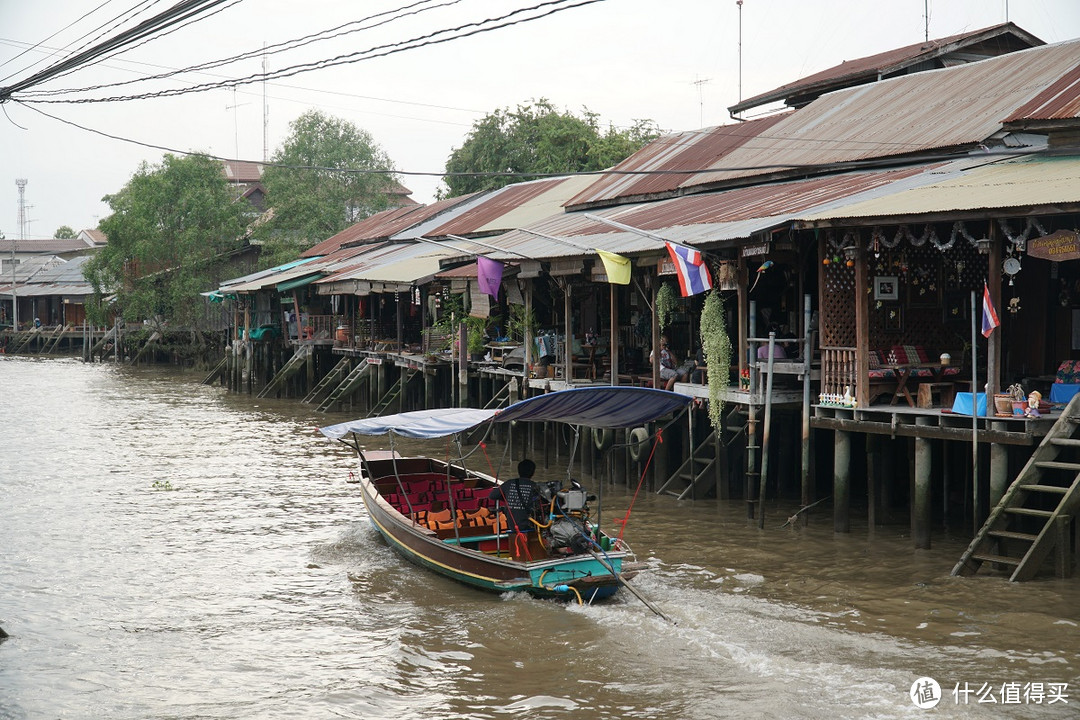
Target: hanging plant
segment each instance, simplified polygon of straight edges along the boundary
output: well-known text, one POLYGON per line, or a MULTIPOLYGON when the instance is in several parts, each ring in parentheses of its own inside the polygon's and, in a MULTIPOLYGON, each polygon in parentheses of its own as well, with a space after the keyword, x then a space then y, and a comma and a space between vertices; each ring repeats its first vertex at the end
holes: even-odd
POLYGON ((662 333, 668 324, 670 315, 675 311, 679 301, 678 295, 672 283, 666 282, 661 285, 657 293, 656 302, 657 323, 662 333))
POLYGON ((727 387, 732 350, 726 327, 724 301, 719 292, 714 290, 706 297, 700 320, 700 336, 705 356, 708 378, 708 414, 714 430, 721 431, 724 402, 724 391, 727 387))

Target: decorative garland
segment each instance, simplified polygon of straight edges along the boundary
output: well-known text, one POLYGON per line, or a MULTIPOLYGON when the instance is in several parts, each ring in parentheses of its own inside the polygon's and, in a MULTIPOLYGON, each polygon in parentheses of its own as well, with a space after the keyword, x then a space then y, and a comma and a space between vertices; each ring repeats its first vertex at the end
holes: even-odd
POLYGON ((1038 231, 1041 237, 1046 236, 1048 234, 1037 218, 1027 218, 1024 231, 1016 235, 1012 235, 1005 219, 999 217, 998 222, 1004 235, 1017 250, 1026 251, 1026 243, 1031 234, 1033 229, 1038 231))
POLYGON ((887 249, 893 249, 897 247, 901 241, 903 235, 900 231, 895 235, 892 241, 887 240, 881 227, 876 225, 872 230, 871 237, 866 249, 876 251, 883 247, 887 249))

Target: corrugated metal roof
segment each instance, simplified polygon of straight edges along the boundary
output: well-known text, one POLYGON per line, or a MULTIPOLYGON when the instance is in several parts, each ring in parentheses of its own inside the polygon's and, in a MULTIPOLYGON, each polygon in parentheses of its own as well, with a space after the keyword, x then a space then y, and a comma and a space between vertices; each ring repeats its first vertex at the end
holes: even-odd
POLYGON ((462 236, 499 232, 529 224, 563 212, 563 203, 596 179, 590 175, 566 178, 553 178, 513 184, 497 190, 462 209, 460 213, 446 222, 431 228, 424 235, 431 237, 440 237, 452 234, 462 236))
MULTIPOLYGON (((1021 29, 1011 22, 991 27, 907 46, 848 61, 739 102, 728 109, 734 114, 748 109, 802 95, 822 93, 863 82, 868 82, 955 51, 1005 35, 1014 37, 1014 50, 1021 47, 1044 44, 1041 40, 1021 29)), ((1009 52, 1009 46, 1002 46, 1000 50, 1009 52)))
POLYGON ((226 280, 220 286, 219 291, 223 293, 234 293, 236 288, 245 288, 245 292, 258 287, 252 284, 259 280, 303 264, 311 262, 317 258, 303 258, 271 268, 257 271, 243 276, 226 280))
POLYGON ((410 286, 430 279, 441 269, 440 264, 443 259, 460 256, 460 252, 449 248, 441 248, 428 243, 416 242, 390 245, 380 251, 365 254, 356 265, 316 282, 320 293, 327 294, 342 292, 355 292, 358 283, 379 283, 393 285, 410 286))
POLYGON ((437 217, 474 198, 475 194, 441 200, 426 206, 414 205, 384 211, 375 214, 357 223, 302 253, 302 258, 328 254, 344 246, 365 241, 389 239, 409 228, 437 217))
POLYGON ((1037 95, 1006 119, 1005 123, 1018 123, 1030 120, 1056 120, 1080 117, 1080 66, 1079 64, 1042 92, 1037 95))
POLYGON ((902 189, 871 199, 823 211, 804 214, 799 219, 809 222, 838 219, 922 215, 966 211, 1023 208, 1042 205, 1055 206, 1080 204, 1080 157, 1035 157, 997 162, 968 170, 920 187, 902 189))
POLYGON ((658 138, 614 167, 612 174, 602 176, 582 192, 568 201, 565 205, 571 209, 614 200, 621 197, 635 196, 640 197, 674 192, 693 175, 679 170, 709 168, 715 166, 724 156, 773 126, 789 114, 785 113, 752 121, 677 133, 658 138), (622 173, 641 172, 658 173, 648 175, 618 174, 622 173))
POLYGON ((956 67, 914 74, 826 94, 722 158, 713 173, 698 174, 682 184, 686 187, 783 173, 785 167, 817 166, 979 144, 1001 129, 1003 120, 1072 71, 1080 61, 1080 39, 1066 42, 1038 47, 956 67))
POLYGON ((33 277, 34 283, 88 284, 83 273, 84 265, 92 258, 89 256, 79 256, 44 269, 33 277))

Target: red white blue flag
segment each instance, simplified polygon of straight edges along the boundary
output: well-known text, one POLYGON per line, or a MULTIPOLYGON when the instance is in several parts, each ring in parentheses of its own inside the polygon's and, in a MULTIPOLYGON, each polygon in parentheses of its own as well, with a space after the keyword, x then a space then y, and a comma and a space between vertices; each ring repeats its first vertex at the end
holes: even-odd
POLYGON ((982 326, 981 330, 984 337, 989 338, 995 328, 1001 324, 992 302, 988 288, 984 281, 984 289, 982 307, 982 326))
POLYGON ((698 250, 686 246, 676 245, 669 242, 665 244, 677 271, 682 296, 686 297, 706 291, 712 288, 712 283, 708 268, 703 256, 698 250))

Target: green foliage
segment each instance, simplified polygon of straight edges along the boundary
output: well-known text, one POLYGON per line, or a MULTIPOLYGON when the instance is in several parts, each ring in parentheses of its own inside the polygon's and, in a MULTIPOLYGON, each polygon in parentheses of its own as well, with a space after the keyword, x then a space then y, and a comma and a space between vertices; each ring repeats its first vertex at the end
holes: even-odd
POLYGON ((613 166, 659 135, 659 129, 651 120, 637 120, 630 129, 620 131, 609 125, 606 131, 601 130, 596 114, 584 109, 582 118, 567 112, 559 112, 546 98, 517 106, 517 110, 497 109, 474 124, 462 146, 453 150, 446 166, 448 174, 444 179, 449 197, 495 188, 530 179, 530 173, 568 173, 599 170, 613 166), (477 177, 450 173, 500 173, 504 172, 524 173, 521 175, 477 177))
POLYGON ((227 253, 243 246, 243 207, 232 198, 220 163, 205 156, 195 155, 180 158, 167 153, 159 166, 143 163, 122 190, 105 198, 113 213, 99 224, 110 241, 85 266, 84 273, 96 292, 86 307, 93 323, 106 324, 104 296, 115 292, 115 309, 129 321, 159 317, 181 325, 193 324, 202 316, 204 303, 198 294, 220 281, 228 273, 227 253))
POLYGON ((56 239, 73 239, 77 237, 77 234, 70 226, 62 225, 55 232, 53 237, 56 239))
POLYGON ((272 216, 253 232, 265 247, 259 262, 265 268, 295 259, 298 254, 364 218, 389 206, 387 191, 396 182, 392 173, 366 172, 393 170, 392 161, 367 132, 350 123, 313 110, 306 112, 291 123, 289 136, 271 159, 277 165, 266 167, 262 179, 272 216))
POLYGON ((656 302, 656 308, 658 327, 662 333, 670 320, 670 315, 675 311, 678 306, 679 300, 679 295, 676 291, 673 283, 667 282, 662 284, 657 293, 656 302))
POLYGON ((526 305, 512 304, 509 307, 509 316, 507 320, 507 336, 513 340, 524 342, 528 330, 535 334, 538 324, 534 312, 526 309, 526 305))
POLYGON ((700 333, 702 345, 705 354, 708 379, 708 412, 711 424, 717 431, 721 430, 724 401, 723 392, 729 384, 729 370, 731 362, 732 348, 726 325, 724 303, 719 291, 713 290, 706 298, 700 318, 700 333))

